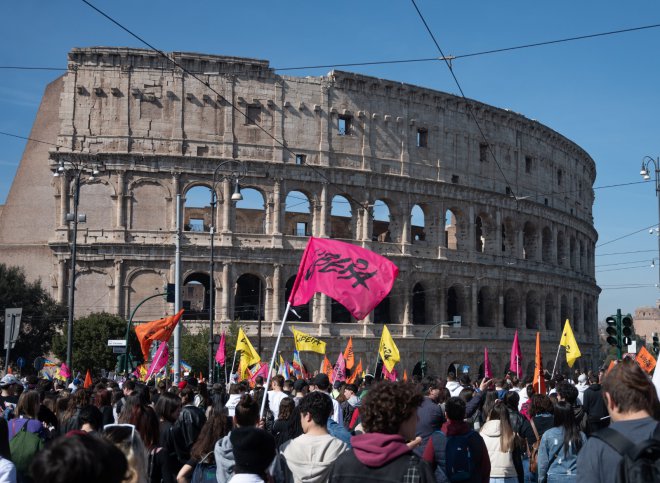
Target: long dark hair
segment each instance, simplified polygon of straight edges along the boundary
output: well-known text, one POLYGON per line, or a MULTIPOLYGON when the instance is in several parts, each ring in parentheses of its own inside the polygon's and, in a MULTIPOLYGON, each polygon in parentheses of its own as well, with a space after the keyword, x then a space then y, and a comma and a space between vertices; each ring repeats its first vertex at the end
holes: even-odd
POLYGON ((214 446, 217 441, 228 434, 229 430, 228 417, 226 408, 219 405, 214 405, 211 409, 208 419, 202 428, 198 437, 191 449, 191 458, 199 462, 208 454, 208 458, 203 462, 207 464, 214 464, 214 446))
POLYGON ((565 401, 559 401, 554 408, 554 426, 562 428, 564 437, 563 444, 565 457, 568 453, 570 445, 573 447, 576 454, 580 449, 582 445, 582 441, 580 436, 580 432, 576 422, 574 413, 571 404, 565 401))
POLYGON ((500 451, 504 453, 512 452, 515 448, 515 434, 512 428, 509 417, 507 407, 500 399, 496 400, 488 414, 488 421, 494 420, 500 422, 500 451))
POLYGON ((4 418, 0 418, 0 456, 5 459, 11 460, 11 453, 9 445, 8 430, 8 423, 4 418))

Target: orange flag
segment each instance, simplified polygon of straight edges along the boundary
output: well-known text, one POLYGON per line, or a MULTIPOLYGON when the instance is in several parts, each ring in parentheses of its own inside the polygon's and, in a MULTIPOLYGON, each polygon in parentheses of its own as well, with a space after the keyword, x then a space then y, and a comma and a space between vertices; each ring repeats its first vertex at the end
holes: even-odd
POLYGON ((608 374, 612 368, 616 365, 618 361, 614 360, 611 360, 606 371, 606 374, 608 374))
POLYGON ((343 356, 346 365, 346 369, 351 369, 353 368, 355 363, 354 358, 353 345, 352 341, 352 337, 349 337, 349 340, 345 349, 343 356))
POLYGON ((330 378, 332 377, 333 369, 333 367, 327 356, 324 355, 324 358, 321 369, 321 372, 324 373, 330 378))
POLYGON ((93 383, 89 368, 87 370, 83 386, 86 389, 91 388, 93 384, 93 383))
POLYGON ((360 376, 363 370, 362 367, 362 363, 361 358, 360 358, 358 363, 351 375, 347 380, 347 383, 354 383, 357 377, 360 376))
POLYGON ((536 393, 546 395, 546 389, 545 380, 543 374, 542 356, 541 352, 540 341, 540 332, 537 332, 536 343, 536 350, 535 365, 533 381, 533 388, 536 393))
POLYGON ((406 382, 408 381, 408 377, 407 372, 404 368, 403 379, 403 381, 406 382))
POLYGON ((135 327, 135 332, 141 347, 141 348, 145 363, 149 358, 149 352, 153 341, 157 340, 164 341, 168 341, 183 313, 185 309, 181 309, 178 313, 158 320, 142 324, 135 327))
POLYGON ((656 365, 656 360, 643 345, 641 349, 635 358, 640 367, 648 373, 652 372, 656 365))

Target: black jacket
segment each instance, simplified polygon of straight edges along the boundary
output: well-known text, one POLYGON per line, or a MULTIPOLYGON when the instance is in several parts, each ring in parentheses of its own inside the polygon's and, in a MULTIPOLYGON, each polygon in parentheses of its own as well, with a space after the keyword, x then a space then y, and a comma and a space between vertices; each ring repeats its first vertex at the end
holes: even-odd
POLYGON ((609 415, 605 401, 603 397, 602 388, 600 384, 592 384, 584 391, 583 398, 583 410, 587 415, 586 420, 587 422, 585 434, 589 435, 598 430, 608 426, 610 422, 609 415))
POLYGON ((365 465, 359 461, 351 449, 341 454, 334 462, 328 480, 331 483, 366 483, 371 482, 398 483, 404 481, 403 476, 407 473, 409 466, 416 466, 419 479, 419 483, 435 483, 435 477, 430 465, 412 453, 404 454, 380 467, 370 467, 365 465))
POLYGON ((185 464, 190 458, 190 451, 200 432, 206 421, 205 411, 193 405, 187 405, 182 408, 178 418, 170 430, 178 459, 181 464, 185 464))

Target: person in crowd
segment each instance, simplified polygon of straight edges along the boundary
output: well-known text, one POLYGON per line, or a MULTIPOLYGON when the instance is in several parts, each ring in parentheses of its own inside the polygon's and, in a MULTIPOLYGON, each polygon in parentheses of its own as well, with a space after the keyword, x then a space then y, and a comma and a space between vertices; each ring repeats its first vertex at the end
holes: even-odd
POLYGON ((446 387, 442 387, 439 389, 438 402, 438 403, 444 414, 445 408, 445 404, 447 400, 451 397, 451 395, 449 391, 446 387))
POLYGON ((296 405, 298 405, 300 401, 307 394, 309 390, 309 384, 303 379, 297 379, 293 385, 293 398, 296 405))
POLYGON ((291 397, 287 397, 281 400, 278 416, 278 419, 274 421, 271 433, 274 437, 276 442, 276 447, 280 448, 284 443, 290 439, 290 435, 292 423, 292 419, 293 411, 296 406, 294 401, 291 397))
POLYGON ((227 395, 225 385, 220 383, 216 383, 212 385, 211 394, 211 407, 218 406, 224 406, 227 401, 227 395))
POLYGON ((434 470, 437 483, 452 477, 459 471, 466 472, 466 468, 461 466, 461 461, 468 461, 467 468, 467 474, 462 474, 462 480, 471 483, 484 483, 488 481, 490 474, 490 462, 487 449, 482 437, 465 422, 466 414, 466 404, 463 398, 452 397, 445 403, 445 413, 447 420, 443 425, 442 430, 434 432, 429 439, 423 451, 423 459, 428 462, 434 470), (452 450, 450 457, 455 461, 447 461, 448 456, 446 450, 448 441, 452 441, 451 447, 456 449, 452 450), (461 453, 461 449, 468 452, 461 453))
POLYGON ((582 406, 578 402, 578 390, 574 385, 569 382, 564 380, 557 384, 556 389, 557 397, 558 401, 565 401, 569 403, 573 409, 576 421, 580 430, 585 432, 587 424, 587 415, 582 406))
POLYGON ((214 448, 214 454, 217 470, 216 475, 218 483, 224 483, 228 482, 234 473, 235 460, 231 435, 236 429, 241 428, 255 427, 259 421, 259 406, 256 400, 250 394, 244 394, 238 402, 236 406, 233 418, 233 428, 230 433, 217 441, 214 448))
POLYGON ((416 449, 418 456, 421 456, 422 448, 429 436, 435 431, 439 431, 445 421, 445 417, 439 404, 440 387, 432 377, 428 377, 422 386, 424 397, 422 403, 416 412, 418 417, 415 436, 422 437, 422 445, 416 449))
POLYGON ((115 407, 115 418, 117 419, 119 414, 120 414, 126 397, 130 396, 136 388, 136 381, 133 379, 127 379, 123 384, 121 389, 122 391, 122 397, 116 402, 115 407))
MULTIPOLYGON (((2 407, 0 407, 2 411, 9 411, 14 409, 18 402, 18 397, 15 393, 15 388, 20 384, 17 378, 12 374, 7 374, 0 379, 0 403, 2 407)), ((4 418, 8 420, 8 417, 4 418)), ((6 413, 9 415, 9 412, 6 413)))
POLYGON ((352 449, 341 454, 330 469, 329 482, 362 483, 366 481, 398 482, 405 481, 416 481, 422 483, 435 481, 433 472, 428 464, 412 452, 412 448, 421 443, 421 438, 416 438, 417 410, 425 398, 413 383, 382 381, 371 386, 360 407, 362 423, 365 433, 351 437, 352 449))
POLYGON ((490 477, 490 483, 517 483, 519 480, 519 475, 514 463, 514 454, 519 448, 516 447, 516 435, 511 426, 509 419, 509 412, 504 403, 497 399, 488 413, 487 420, 481 429, 480 433, 486 446, 491 466, 490 477))
POLYGON ((228 399, 225 405, 228 411, 228 416, 232 419, 234 416, 234 411, 236 406, 242 395, 246 393, 248 388, 246 384, 240 383, 234 383, 230 385, 228 399))
POLYGON ((211 400, 207 385, 206 383, 200 382, 197 386, 197 392, 194 398, 194 405, 202 409, 206 415, 207 408, 211 405, 211 400))
POLYGON ((176 452, 175 444, 173 440, 172 427, 178 418, 181 407, 181 402, 180 398, 169 392, 160 395, 154 409, 159 421, 159 446, 163 448, 167 452, 167 456, 172 474, 177 474, 183 464, 179 462, 176 452))
POLYGON ((171 430, 172 438, 176 451, 177 456, 181 465, 185 464, 190 458, 190 451, 202 428, 206 421, 205 411, 194 405, 194 390, 190 387, 185 387, 180 393, 182 407, 178 417, 171 430))
MULTIPOLYGON (((659 423, 652 417, 658 404, 656 389, 647 375, 633 360, 623 360, 611 369, 604 379, 602 389, 611 421, 608 429, 629 440, 631 444, 638 444, 655 436, 660 437, 659 423)), ((589 438, 578 455, 577 466, 578 482, 583 483, 615 483, 617 476, 617 470, 623 456, 615 449, 607 435, 603 435, 604 429, 589 438)))
POLYGON ((310 389, 313 391, 319 391, 327 395, 331 399, 333 406, 333 413, 330 418, 339 426, 343 426, 343 413, 340 404, 335 399, 330 396, 330 384, 328 376, 323 373, 319 373, 312 380, 310 389))
POLYGON ((527 384, 525 387, 524 392, 526 395, 526 399, 524 403, 519 402, 519 411, 526 419, 530 420, 531 416, 530 412, 530 408, 532 403, 531 399, 535 392, 532 384, 527 384))
POLYGON ((491 410, 498 399, 497 392, 493 389, 489 389, 484 391, 482 395, 482 404, 481 413, 480 428, 484 428, 483 427, 487 420, 491 410))
POLYGON ((8 428, 7 420, 0 418, 0 483, 16 483, 17 479, 17 472, 11 458, 11 453, 9 445, 8 428))
POLYGON ((447 381, 445 387, 450 393, 450 397, 458 397, 462 388, 463 388, 460 383, 456 378, 456 374, 453 372, 449 372, 447 375, 447 381))
POLYGON ((357 385, 350 383, 345 385, 343 393, 345 399, 343 403, 341 403, 341 407, 343 415, 343 426, 346 428, 351 429, 351 422, 353 414, 356 408, 360 406, 360 401, 357 395, 357 385))
POLYGON ((274 458, 276 453, 274 438, 267 432, 259 428, 247 426, 248 427, 240 427, 232 431, 229 437, 232 443, 235 460, 234 473, 229 482, 232 483, 255 483, 269 481, 270 479, 267 470, 274 458))
POLYGON ((148 458, 147 451, 135 426, 128 424, 112 424, 104 427, 102 435, 104 439, 115 445, 124 455, 128 463, 128 469, 125 474, 125 483, 148 483, 148 458))
POLYGON ((293 393, 293 387, 294 381, 291 379, 286 379, 284 382, 283 387, 283 391, 287 396, 288 397, 292 397, 293 393))
POLYGON ((109 424, 111 424, 115 422, 111 401, 112 395, 110 391, 104 388, 97 390, 94 399, 94 405, 101 411, 102 417, 102 426, 109 424))
POLYGON ((586 374, 582 373, 577 378, 578 382, 575 387, 578 391, 578 402, 581 407, 584 404, 583 397, 585 390, 589 387, 588 378, 586 374))
POLYGON ((22 393, 14 410, 16 417, 8 421, 9 429, 9 440, 13 439, 15 435, 25 427, 25 430, 38 436, 44 442, 50 438, 50 434, 41 421, 37 420, 40 403, 40 396, 35 390, 22 393))
POLYGON ((327 429, 327 423, 333 409, 331 401, 326 396, 319 392, 312 392, 303 398, 298 407, 300 412, 301 422, 304 434, 286 443, 282 449, 282 454, 289 477, 287 481, 292 481, 296 483, 319 483, 327 481, 330 468, 339 455, 347 450, 347 445, 340 440, 330 435, 327 429))
MULTIPOLYGON (((524 461, 524 468, 525 472, 528 477, 526 481, 530 481, 534 483, 538 480, 538 468, 531 468, 532 453, 535 446, 539 448, 541 438, 546 431, 554 426, 554 414, 553 416, 554 407, 552 402, 548 396, 544 394, 532 394, 529 403, 528 411, 530 426, 532 430, 532 435, 527 438, 528 459, 524 461)), ((538 451, 536 458, 538 467, 538 451)))
POLYGON ((197 481, 193 475, 199 474, 200 478, 199 481, 204 481, 201 477, 202 472, 214 471, 213 478, 215 478, 215 466, 214 447, 217 441, 226 436, 229 432, 229 428, 226 409, 220 405, 212 407, 208 418, 191 450, 191 459, 183 465, 176 478, 177 483, 185 483, 191 480, 197 481))
POLYGON ((541 438, 538 454, 538 476, 540 481, 550 483, 564 482, 569 483, 577 481, 577 458, 580 450, 587 440, 585 434, 579 430, 571 404, 566 401, 559 401, 554 408, 554 427, 546 431, 541 438))
POLYGON ((271 380, 271 389, 268 393, 268 399, 267 399, 270 410, 272 412, 274 420, 278 419, 280 403, 288 395, 283 391, 284 377, 278 373, 277 375, 273 376, 271 380))
POLYGON ((503 400, 505 395, 508 391, 508 386, 506 380, 501 378, 496 378, 498 379, 494 379, 495 390, 497 394, 498 399, 503 400))
POLYGON ((103 416, 100 410, 95 406, 89 405, 84 407, 79 411, 78 416, 81 427, 80 430, 89 433, 97 433, 101 431, 103 427, 103 416))
POLYGON ((609 426, 610 419, 607 407, 598 375, 593 375, 589 377, 589 387, 584 391, 583 398, 583 407, 584 411, 587 415, 586 429, 585 433, 589 436, 599 430, 609 426))
POLYGON ((32 468, 33 477, 36 482, 44 483, 125 483, 128 470, 128 464, 125 455, 113 444, 105 440, 83 432, 76 431, 71 434, 59 438, 36 455, 32 468))
POLYGON ((523 483, 524 475, 529 474, 529 466, 528 455, 526 451, 527 447, 524 441, 535 441, 535 435, 528 420, 518 412, 519 394, 513 391, 507 391, 504 396, 503 401, 507 409, 512 430, 518 436, 517 440, 521 442, 513 452, 514 462, 520 483, 523 483))

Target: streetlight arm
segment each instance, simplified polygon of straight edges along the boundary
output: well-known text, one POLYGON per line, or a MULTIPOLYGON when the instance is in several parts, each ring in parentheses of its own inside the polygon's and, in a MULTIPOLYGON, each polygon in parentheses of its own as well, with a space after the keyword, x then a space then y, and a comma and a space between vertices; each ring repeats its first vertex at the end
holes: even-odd
POLYGON ((422 352, 421 361, 421 365, 422 377, 426 376, 425 375, 425 346, 427 338, 432 331, 436 328, 440 326, 448 323, 450 321, 443 321, 434 325, 430 328, 428 330, 425 334, 423 340, 422 352))
POLYGON ((130 332, 130 329, 132 325, 132 321, 135 314, 139 307, 149 300, 153 299, 153 298, 166 295, 162 293, 157 293, 147 297, 138 303, 131 313, 129 318, 127 322, 125 340, 125 346, 126 350, 125 354, 124 363, 125 376, 128 377, 128 357, 130 353, 128 345, 130 332))

